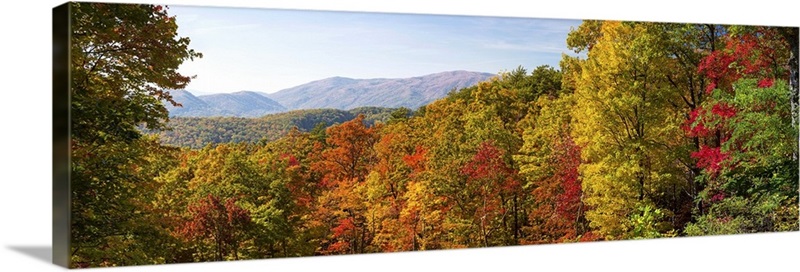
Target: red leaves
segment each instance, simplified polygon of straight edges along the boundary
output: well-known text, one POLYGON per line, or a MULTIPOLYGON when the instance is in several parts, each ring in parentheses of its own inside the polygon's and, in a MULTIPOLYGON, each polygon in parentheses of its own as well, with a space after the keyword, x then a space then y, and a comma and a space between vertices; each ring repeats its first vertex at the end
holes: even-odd
POLYGON ((723 119, 727 119, 732 117, 736 115, 737 109, 732 106, 725 103, 717 103, 712 106, 712 113, 713 113, 723 118, 723 119))
POLYGON ((698 66, 698 72, 704 75, 711 80, 711 84, 708 85, 706 89, 706 93, 711 93, 721 81, 726 80, 729 82, 735 81, 740 75, 729 66, 736 60, 732 54, 721 51, 714 51, 706 57, 702 59, 698 66))
MULTIPOLYGON (((742 78, 760 78, 757 85, 760 88, 768 88, 774 85, 773 70, 777 61, 775 47, 778 39, 773 29, 758 28, 754 32, 735 36, 729 35, 725 37, 725 48, 712 52, 702 60, 698 66, 698 72, 711 80, 705 92, 710 93, 716 89, 729 94, 735 92, 731 84, 742 78)), ((717 175, 730 157, 730 153, 721 151, 719 146, 725 143, 731 134, 726 124, 737 115, 738 109, 733 105, 723 102, 711 102, 700 108, 694 109, 682 127, 688 136, 705 138, 704 142, 709 142, 718 147, 701 146, 699 150, 692 153, 691 157, 698 160, 697 166, 706 170, 712 177, 717 175)))
POLYGON ((281 155, 281 159, 282 159, 286 160, 287 166, 291 168, 292 167, 294 167, 299 166, 299 162, 295 156, 291 154, 285 153, 281 155))
POLYGON ((575 144, 569 137, 557 146, 560 151, 556 157, 556 176, 563 191, 557 197, 556 208, 556 212, 565 218, 575 218, 579 217, 579 210, 581 203, 582 187, 579 175, 578 168, 580 164, 580 147, 575 144))
POLYGON ((705 115, 705 110, 702 108, 696 108, 690 112, 689 118, 686 120, 681 128, 686 132, 688 136, 693 137, 706 137, 711 135, 711 131, 706 127, 702 116, 705 115))
POLYGON ((331 237, 334 242, 326 247, 324 254, 348 253, 352 248, 357 248, 358 238, 355 233, 357 229, 353 217, 347 217, 339 220, 338 225, 331 229, 332 233, 331 237))
POLYGON ((773 86, 774 84, 774 79, 770 78, 764 78, 759 81, 757 87, 760 88, 768 88, 773 86))
POLYGON ((249 212, 235 205, 236 199, 232 198, 228 199, 223 203, 220 198, 209 194, 207 197, 200 200, 196 203, 189 205, 188 210, 192 217, 190 220, 185 223, 181 231, 187 238, 206 237, 210 236, 216 239, 229 239, 231 232, 247 224, 250 220, 249 212), (219 237, 215 236, 219 234, 219 237))
MULTIPOLYGON (((723 102, 719 102, 711 106, 711 113, 710 116, 704 108, 697 108, 690 113, 690 118, 686 120, 682 128, 690 137, 719 137, 717 140, 719 144, 726 142, 730 136, 729 132, 725 132, 725 121, 736 116, 738 110, 733 106, 723 102), (714 124, 711 126, 706 126, 706 124, 714 124)), ((716 176, 723 167, 723 162, 729 158, 729 153, 721 152, 719 147, 701 146, 699 150, 691 154, 691 157, 697 159, 697 166, 704 169, 713 176, 716 176)))
POLYGON ((462 173, 473 179, 497 179, 501 175, 512 173, 514 170, 508 167, 503 160, 504 152, 494 146, 493 142, 488 141, 481 144, 475 156, 461 169, 462 173))
POLYGON ((347 217, 340 220, 338 225, 332 229, 334 238, 335 237, 343 237, 348 232, 350 232, 355 229, 355 226, 351 217, 347 217))
POLYGON ((420 145, 416 146, 414 154, 404 156, 403 161, 410 167, 411 167, 414 173, 418 173, 424 171, 427 151, 420 145))
POLYGON ((775 39, 775 35, 774 31, 761 29, 754 33, 750 33, 734 37, 730 36, 726 36, 726 46, 723 50, 719 50, 712 52, 707 56, 701 60, 698 66, 698 72, 707 77, 712 82, 706 87, 706 92, 709 93, 718 88, 728 92, 732 92, 731 83, 741 78, 747 76, 753 76, 765 78, 759 83, 759 87, 768 87, 772 85, 772 80, 765 77, 772 73, 775 59, 775 49, 771 47, 769 41, 775 39))
POLYGON ((517 178, 517 170, 508 166, 504 160, 505 151, 496 147, 492 141, 488 141, 481 144, 478 151, 468 163, 462 167, 461 172, 469 177, 470 180, 476 182, 487 182, 491 184, 493 188, 498 186, 501 192, 512 194, 518 191, 520 184, 517 178))
POLYGON ((540 225, 534 233, 532 243, 550 243, 573 238, 580 234, 576 224, 583 215, 581 197, 583 193, 578 168, 581 163, 580 156, 581 148, 568 135, 553 144, 553 148, 549 164, 552 169, 552 175, 534 182, 536 187, 532 192, 533 198, 537 204, 529 216, 532 222, 536 222, 540 225))
POLYGON ((464 189, 476 205, 472 215, 474 223, 479 226, 483 234, 483 241, 486 246, 490 234, 491 222, 508 215, 509 205, 506 201, 513 197, 519 196, 521 189, 516 170, 508 166, 505 161, 505 151, 495 146, 494 141, 487 141, 480 144, 476 153, 461 169, 461 173, 467 176, 466 188, 464 189))
POLYGON ((343 253, 347 252, 350 248, 350 244, 346 241, 338 241, 334 243, 327 247, 327 253, 343 253))
POLYGON ((196 203, 188 205, 188 210, 191 217, 179 230, 179 233, 187 239, 210 238, 214 240, 216 245, 216 260, 220 260, 230 252, 236 252, 242 233, 250 224, 250 218, 249 211, 241 208, 235 204, 236 198, 229 198, 223 203, 220 198, 210 194, 196 203))
POLYGON ((722 200, 726 197, 726 195, 724 192, 720 191, 719 191, 712 196, 710 200, 712 202, 718 202, 722 200))
POLYGON ((692 158, 698 159, 697 166, 698 167, 705 169, 713 176, 717 175, 722 168, 723 164, 730 157, 728 152, 722 152, 720 148, 718 147, 715 148, 706 146, 701 146, 699 151, 691 153, 692 158))

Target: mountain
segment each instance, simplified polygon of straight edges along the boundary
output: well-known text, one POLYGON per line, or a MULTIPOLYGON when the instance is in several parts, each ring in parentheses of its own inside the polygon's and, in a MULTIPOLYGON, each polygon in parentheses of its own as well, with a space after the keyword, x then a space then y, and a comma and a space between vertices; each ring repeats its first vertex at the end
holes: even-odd
POLYGON ((244 91, 233 93, 216 94, 196 96, 187 91, 181 90, 171 90, 170 92, 176 102, 181 103, 183 107, 175 107, 168 103, 166 105, 171 117, 204 117, 225 116, 248 117, 258 117, 274 113, 283 112, 287 110, 284 106, 270 99, 265 96, 254 92, 244 91))
POLYGON ((287 109, 279 103, 260 94, 248 91, 240 91, 242 92, 205 95, 197 97, 214 108, 219 109, 230 114, 224 116, 255 117, 264 116, 264 115, 286 111, 287 109))
POLYGON ((266 96, 291 109, 334 108, 344 110, 367 106, 386 107, 392 108, 403 107, 415 109, 447 95, 451 90, 465 88, 494 77, 494 74, 463 71, 451 71, 410 78, 386 79, 356 79, 341 77, 335 77, 319 80, 273 93, 266 96))
POLYGON ((199 117, 214 116, 217 111, 205 102, 186 90, 170 90, 173 100, 183 105, 181 106, 175 107, 170 103, 165 103, 165 106, 169 112, 169 116, 195 116, 199 117))
POLYGON ((184 107, 175 107, 167 103, 166 105, 171 117, 256 117, 298 109, 312 109, 323 108, 347 110, 363 107, 402 108, 415 109, 445 96, 451 91, 471 86, 494 77, 494 74, 463 71, 451 71, 416 77, 391 79, 382 78, 376 79, 356 79, 341 77, 334 77, 311 82, 270 94, 248 91, 203 95, 196 96, 186 90, 170 90, 176 102, 181 103, 184 107))

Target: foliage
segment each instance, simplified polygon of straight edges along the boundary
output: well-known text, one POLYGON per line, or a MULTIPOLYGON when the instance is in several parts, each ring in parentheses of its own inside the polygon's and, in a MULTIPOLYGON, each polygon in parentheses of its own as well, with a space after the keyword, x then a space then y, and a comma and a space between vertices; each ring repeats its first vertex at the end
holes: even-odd
POLYGON ((190 79, 174 72, 181 61, 200 56, 186 47, 188 39, 176 37, 174 21, 159 6, 90 4, 76 4, 74 105, 75 119, 72 147, 73 209, 73 266, 80 267, 422 250, 777 231, 798 230, 798 135, 792 85, 787 67, 792 65, 784 28, 602 21, 586 21, 567 36, 567 43, 579 56, 563 56, 559 69, 542 65, 529 72, 521 66, 471 87, 460 89, 415 111, 366 107, 347 111, 321 109, 298 111, 256 118, 176 118, 167 123, 161 100, 170 101, 169 94, 158 90, 183 87, 190 79))
POLYGON ((180 232, 189 240, 208 237, 212 240, 215 247, 216 254, 213 260, 222 261, 223 257, 233 253, 233 259, 238 259, 238 244, 250 222, 250 216, 248 211, 238 207, 235 203, 235 198, 230 198, 224 201, 210 194, 207 197, 200 200, 195 204, 189 205, 188 210, 191 216, 191 220, 187 221, 180 232))
POLYGON ((634 239, 647 239, 674 236, 672 233, 665 234, 663 229, 665 225, 660 223, 665 215, 660 209, 655 209, 648 205, 637 207, 637 212, 631 215, 629 223, 632 227, 629 238, 634 239))
POLYGON ((162 90, 183 88, 191 79, 176 72, 181 63, 202 55, 188 48, 189 38, 177 36, 175 19, 167 15, 165 7, 150 5, 122 5, 95 3, 71 3, 71 46, 70 51, 71 97, 71 212, 71 254, 73 267, 158 263, 167 261, 165 249, 161 245, 171 242, 151 205, 153 193, 158 186, 153 180, 154 175, 168 166, 171 150, 160 146, 152 137, 143 137, 137 127, 141 125, 150 129, 162 128, 167 117, 167 112, 160 100, 172 102, 170 94, 162 90))
POLYGON ((624 237, 631 227, 626 219, 635 211, 637 204, 652 203, 662 187, 681 186, 678 179, 680 169, 675 165, 672 150, 681 145, 678 114, 669 102, 675 99, 671 93, 663 91, 668 85, 661 64, 670 62, 667 54, 657 49, 663 38, 643 23, 603 22, 599 30, 601 35, 593 44, 588 54, 588 58, 581 66, 582 72, 575 91, 576 106, 572 113, 575 122, 572 132, 575 142, 582 147, 581 155, 584 162, 580 167, 586 204, 593 208, 585 213, 592 228, 596 228, 599 234, 611 239, 624 237))
POLYGON ((569 241, 585 233, 588 229, 584 215, 586 208, 581 200, 583 195, 578 169, 581 162, 580 154, 582 150, 575 143, 570 135, 570 122, 569 109, 575 104, 571 96, 565 94, 558 98, 540 97, 536 104, 540 109, 539 114, 528 116, 534 119, 531 126, 523 132, 524 143, 519 154, 513 157, 519 165, 521 174, 527 181, 524 185, 525 190, 530 190, 532 209, 528 216, 531 224, 528 228, 528 237, 524 238, 525 243, 547 243, 569 241))

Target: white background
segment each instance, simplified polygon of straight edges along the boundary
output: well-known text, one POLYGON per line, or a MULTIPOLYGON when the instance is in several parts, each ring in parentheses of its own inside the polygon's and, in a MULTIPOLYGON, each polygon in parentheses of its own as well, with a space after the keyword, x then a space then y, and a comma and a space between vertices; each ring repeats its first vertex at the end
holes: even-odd
MULTIPOLYGON (((553 245, 443 251, 419 253, 380 254, 338 257, 322 257, 198 264, 117 268, 108 271, 240 271, 285 270, 366 271, 386 270, 393 271, 441 270, 446 271, 497 271, 511 269, 526 271, 578 270, 669 271, 679 270, 700 271, 753 270, 757 271, 796 270, 798 253, 800 249, 800 232, 790 233, 671 239, 648 241, 607 242, 573 245, 553 245)), ((1 9, 0 56, 1 68, 0 107, 2 119, 0 135, 0 182, 3 186, 0 190, 0 226, 0 271, 52 271, 61 269, 50 264, 48 249, 51 243, 51 85, 51 9, 64 2, 50 0, 42 1, 17 0, 5 3, 1 9)), ((448 14, 587 19, 603 19, 781 25, 798 26, 798 7, 790 1, 702 1, 554 1, 550 4, 535 4, 531 1, 495 0, 473 1, 439 1, 435 0, 375 1, 269 1, 171 0, 165 4, 187 4, 224 6, 448 14)))

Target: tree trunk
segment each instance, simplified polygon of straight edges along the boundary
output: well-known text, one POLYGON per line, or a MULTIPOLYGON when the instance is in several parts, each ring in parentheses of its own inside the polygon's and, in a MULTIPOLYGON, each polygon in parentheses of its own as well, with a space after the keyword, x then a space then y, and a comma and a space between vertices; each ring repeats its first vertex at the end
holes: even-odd
POLYGON ((782 29, 781 33, 788 43, 789 43, 791 56, 789 60, 790 73, 789 84, 791 89, 790 100, 793 125, 798 126, 798 98, 800 95, 798 89, 799 89, 798 82, 799 84, 798 73, 798 28, 796 27, 782 29))
POLYGON ((517 200, 518 198, 516 194, 514 194, 513 199, 513 234, 514 244, 518 244, 519 242, 519 228, 518 217, 518 213, 517 208, 518 210, 518 205, 517 200))

